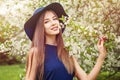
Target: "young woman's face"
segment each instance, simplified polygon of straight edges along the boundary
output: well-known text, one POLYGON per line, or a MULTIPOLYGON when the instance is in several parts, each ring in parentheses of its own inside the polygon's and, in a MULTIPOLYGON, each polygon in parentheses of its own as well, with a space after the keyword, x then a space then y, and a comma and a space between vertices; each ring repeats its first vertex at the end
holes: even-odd
POLYGON ((56 12, 50 11, 46 11, 45 14, 44 18, 44 22, 45 34, 48 35, 52 36, 55 35, 59 34, 61 28, 60 25, 59 20, 56 14, 54 13, 56 12))

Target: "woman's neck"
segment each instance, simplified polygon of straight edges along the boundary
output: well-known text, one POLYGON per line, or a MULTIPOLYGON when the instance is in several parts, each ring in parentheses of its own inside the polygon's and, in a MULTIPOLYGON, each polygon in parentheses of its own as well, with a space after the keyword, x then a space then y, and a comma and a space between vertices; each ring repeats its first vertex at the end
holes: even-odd
POLYGON ((56 38, 56 36, 46 36, 46 44, 55 45, 57 45, 56 38))

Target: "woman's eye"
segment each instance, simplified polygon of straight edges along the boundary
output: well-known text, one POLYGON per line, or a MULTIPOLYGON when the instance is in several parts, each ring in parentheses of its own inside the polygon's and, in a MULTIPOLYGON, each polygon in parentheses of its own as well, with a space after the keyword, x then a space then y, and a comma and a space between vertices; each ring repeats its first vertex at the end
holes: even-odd
POLYGON ((50 21, 46 21, 43 23, 48 23, 50 21))
POLYGON ((53 18, 53 20, 58 20, 57 16, 56 18, 53 18))

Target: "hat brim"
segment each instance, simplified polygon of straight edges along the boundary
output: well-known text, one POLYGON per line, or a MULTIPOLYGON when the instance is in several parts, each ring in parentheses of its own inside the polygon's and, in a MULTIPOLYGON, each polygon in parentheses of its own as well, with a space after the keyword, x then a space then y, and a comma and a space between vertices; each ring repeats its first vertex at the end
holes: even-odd
MULTIPOLYGON (((24 24, 24 28, 26 33, 30 40, 32 40, 34 33, 37 21, 38 21, 40 14, 46 10, 52 10, 57 14, 58 18, 61 18, 63 16, 67 16, 68 18, 68 16, 65 12, 61 4, 59 3, 52 3, 50 4, 42 9, 43 10, 39 11, 35 14, 24 24)), ((65 27, 63 30, 64 32, 65 27)), ((62 20, 61 22, 63 23, 62 20)))

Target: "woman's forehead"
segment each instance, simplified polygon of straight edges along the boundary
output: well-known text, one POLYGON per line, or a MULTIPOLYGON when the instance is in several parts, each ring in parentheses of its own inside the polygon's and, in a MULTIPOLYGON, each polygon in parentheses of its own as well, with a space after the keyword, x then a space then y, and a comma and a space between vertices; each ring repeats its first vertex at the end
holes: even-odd
POLYGON ((57 15, 54 11, 50 10, 46 10, 48 11, 45 11, 45 15, 44 18, 46 18, 53 17, 53 16, 57 17, 57 15))

